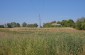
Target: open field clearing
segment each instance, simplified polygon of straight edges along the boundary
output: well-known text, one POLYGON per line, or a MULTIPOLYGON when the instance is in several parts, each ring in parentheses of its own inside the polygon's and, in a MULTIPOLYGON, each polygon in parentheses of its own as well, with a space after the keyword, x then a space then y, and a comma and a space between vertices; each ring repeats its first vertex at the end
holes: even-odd
POLYGON ((0 55, 85 55, 85 31, 81 30, 80 32, 80 30, 76 30, 72 28, 4 28, 0 29, 0 55))
POLYGON ((84 30, 80 31, 81 30, 77 30, 73 28, 67 27, 54 28, 26 28, 28 27, 24 28, 23 27, 19 28, 7 28, 3 29, 5 28, 0 28, 1 31, 5 30, 6 31, 10 31, 21 32, 30 31, 37 32, 35 31, 40 31, 43 32, 41 31, 47 32, 45 31, 50 32, 85 32, 84 30))

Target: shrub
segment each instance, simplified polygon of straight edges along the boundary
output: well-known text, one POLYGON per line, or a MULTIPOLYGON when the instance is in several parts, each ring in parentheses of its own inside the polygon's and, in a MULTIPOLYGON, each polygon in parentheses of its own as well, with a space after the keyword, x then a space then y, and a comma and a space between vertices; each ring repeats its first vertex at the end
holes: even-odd
POLYGON ((76 21, 76 29, 83 30, 85 30, 85 18, 83 17, 79 19, 76 21))

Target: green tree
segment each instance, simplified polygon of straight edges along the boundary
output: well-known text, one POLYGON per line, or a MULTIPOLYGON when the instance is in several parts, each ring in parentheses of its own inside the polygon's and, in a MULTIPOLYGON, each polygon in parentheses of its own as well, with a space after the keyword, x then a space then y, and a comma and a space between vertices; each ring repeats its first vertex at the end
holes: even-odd
POLYGON ((75 22, 71 19, 67 20, 62 20, 61 25, 64 27, 75 27, 75 22))
POLYGON ((20 27, 20 24, 18 23, 15 24, 17 25, 15 26, 20 27))
POLYGON ((37 27, 39 26, 35 23, 36 24, 28 24, 27 27, 37 27))
POLYGON ((81 25, 82 30, 85 30, 85 23, 84 21, 81 25))
POLYGON ((75 27, 75 24, 73 20, 71 19, 70 18, 67 22, 67 26, 70 27, 75 27))
POLYGON ((16 27, 20 27, 20 24, 15 22, 13 22, 5 24, 5 27, 12 28, 16 27))
POLYGON ((4 28, 4 25, 0 25, 0 28, 4 28))
POLYGON ((67 20, 63 20, 62 19, 61 24, 63 27, 67 27, 67 20))
POLYGON ((12 28, 17 27, 16 22, 11 22, 11 26, 12 28))
POLYGON ((23 22, 22 27, 27 27, 27 23, 25 22, 23 22))
POLYGON ((76 29, 83 30, 85 30, 85 17, 81 17, 83 18, 79 18, 76 22, 76 29))
POLYGON ((11 23, 7 23, 7 27, 10 28, 12 28, 11 23))
POLYGON ((43 27, 52 27, 51 23, 44 23, 43 27))
POLYGON ((35 22, 34 27, 38 27, 38 23, 37 25, 35 22))

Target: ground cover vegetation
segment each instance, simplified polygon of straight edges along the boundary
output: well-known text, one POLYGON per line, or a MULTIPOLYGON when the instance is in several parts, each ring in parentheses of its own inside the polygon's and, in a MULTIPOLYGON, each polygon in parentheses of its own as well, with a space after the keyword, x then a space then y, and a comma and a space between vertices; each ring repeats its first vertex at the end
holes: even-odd
POLYGON ((0 55, 85 55, 85 31, 81 30, 76 30, 72 28, 1 28, 0 31, 0 55))

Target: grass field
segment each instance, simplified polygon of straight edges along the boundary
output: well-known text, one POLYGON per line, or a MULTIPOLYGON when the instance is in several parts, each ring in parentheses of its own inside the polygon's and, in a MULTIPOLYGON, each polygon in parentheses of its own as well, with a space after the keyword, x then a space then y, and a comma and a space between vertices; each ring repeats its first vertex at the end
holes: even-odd
POLYGON ((85 55, 85 31, 81 30, 80 32, 80 30, 76 30, 72 28, 3 28, 5 29, 1 28, 0 31, 0 55, 85 55))

